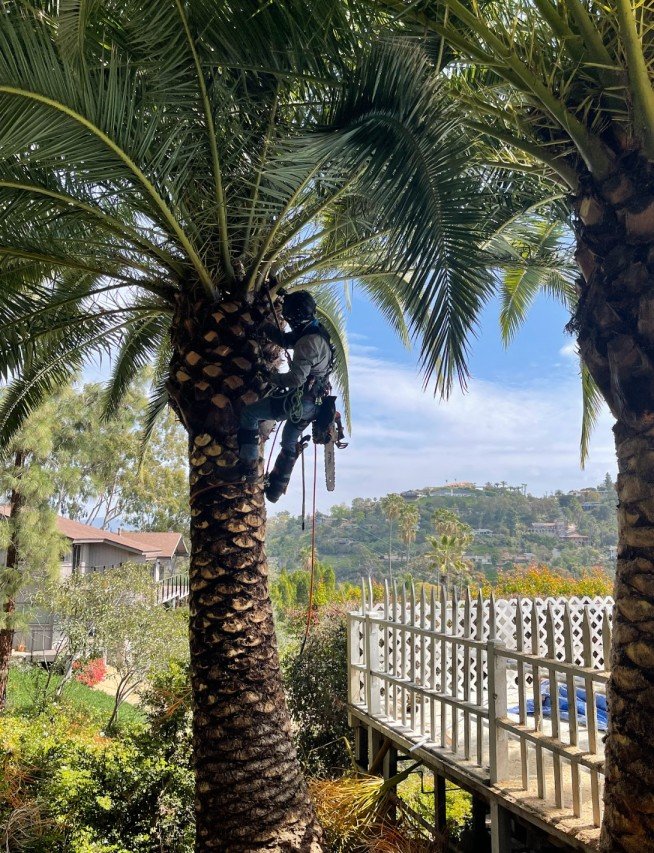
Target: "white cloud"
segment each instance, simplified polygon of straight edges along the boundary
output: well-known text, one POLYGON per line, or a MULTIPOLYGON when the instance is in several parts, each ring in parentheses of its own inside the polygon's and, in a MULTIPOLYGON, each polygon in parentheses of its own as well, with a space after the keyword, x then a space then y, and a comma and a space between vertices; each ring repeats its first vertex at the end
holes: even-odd
POLYGON ((577 342, 572 340, 571 342, 567 343, 559 350, 559 354, 564 357, 578 359, 579 354, 577 342))
MULTIPOLYGON (((319 489, 318 508, 324 511, 336 503, 349 502, 356 496, 378 496, 394 491, 444 483, 449 480, 470 480, 479 484, 504 480, 512 484, 526 483, 533 494, 594 484, 616 469, 610 414, 605 410, 599 419, 585 472, 579 467, 579 439, 581 411, 579 380, 574 370, 556 374, 556 381, 538 381, 528 386, 515 387, 488 381, 472 380, 466 395, 457 390, 448 402, 435 399, 430 391, 423 391, 422 380, 415 371, 388 361, 366 348, 354 347, 349 367, 354 426, 348 449, 337 452, 337 486, 334 494, 325 492, 321 447, 318 451, 319 489)), ((301 476, 297 469, 287 496, 274 508, 298 512, 301 504, 301 476)), ((310 447, 307 481, 312 479, 313 451, 310 447)))

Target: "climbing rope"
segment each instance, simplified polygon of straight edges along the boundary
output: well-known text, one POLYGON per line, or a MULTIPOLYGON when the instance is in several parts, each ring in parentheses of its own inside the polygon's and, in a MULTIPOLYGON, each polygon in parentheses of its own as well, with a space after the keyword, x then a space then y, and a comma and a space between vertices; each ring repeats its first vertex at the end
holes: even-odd
POLYGON ((311 555, 310 578, 308 601, 307 617, 304 635, 300 651, 300 656, 302 656, 308 638, 313 610, 313 601, 315 574, 315 535, 316 513, 316 495, 317 473, 317 446, 314 442, 314 460, 313 483, 312 521, 311 544, 311 555))
POLYGON ((267 478, 269 473, 272 458, 275 446, 282 424, 281 420, 277 425, 273 439, 266 466, 265 473, 265 478, 267 478))
POLYGON ((306 530, 305 529, 306 503, 306 489, 305 470, 304 445, 300 451, 301 459, 302 485, 302 501, 301 524, 302 531, 306 530))

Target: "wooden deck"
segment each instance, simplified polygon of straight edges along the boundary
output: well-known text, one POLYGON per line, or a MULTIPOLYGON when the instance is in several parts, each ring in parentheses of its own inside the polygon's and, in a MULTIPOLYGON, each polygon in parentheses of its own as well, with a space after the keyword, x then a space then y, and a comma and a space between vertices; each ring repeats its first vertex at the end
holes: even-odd
POLYGON ((493 853, 509 851, 507 815, 533 826, 572 849, 597 850, 602 810, 604 696, 608 674, 604 668, 610 642, 612 599, 501 600, 448 596, 443 588, 416 596, 414 589, 386 590, 382 601, 374 603, 370 581, 362 584, 361 608, 349 614, 348 646, 349 666, 349 703, 352 725, 365 729, 371 766, 376 748, 387 738, 395 750, 418 758, 439 777, 465 788, 490 807, 493 853), (569 707, 563 700, 575 696, 569 707))

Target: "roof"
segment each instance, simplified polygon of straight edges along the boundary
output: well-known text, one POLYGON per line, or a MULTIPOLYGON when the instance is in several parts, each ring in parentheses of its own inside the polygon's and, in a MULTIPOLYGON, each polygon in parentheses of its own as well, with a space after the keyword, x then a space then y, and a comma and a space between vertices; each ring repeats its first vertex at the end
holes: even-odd
MULTIPOLYGON (((57 515, 57 527, 59 532, 76 544, 105 542, 131 552, 143 555, 147 559, 154 559, 158 557, 171 557, 175 555, 187 555, 188 551, 181 534, 173 532, 157 532, 123 531, 116 533, 66 518, 57 515)), ((10 506, 5 504, 0 506, 0 516, 8 518, 10 513, 10 506)))
POLYGON ((181 534, 176 532, 152 532, 130 531, 122 531, 120 535, 124 538, 133 539, 157 549, 161 557, 185 556, 189 553, 183 538, 181 534))

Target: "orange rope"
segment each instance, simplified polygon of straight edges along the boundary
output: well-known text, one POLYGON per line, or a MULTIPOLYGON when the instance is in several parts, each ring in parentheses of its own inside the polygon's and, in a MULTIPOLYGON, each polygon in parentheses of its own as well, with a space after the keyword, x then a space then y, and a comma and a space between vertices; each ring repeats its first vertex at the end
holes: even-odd
POLYGON ((300 652, 300 656, 303 653, 309 633, 313 608, 313 602, 315 571, 315 535, 316 513, 317 462, 317 444, 314 443, 314 460, 313 483, 312 529, 311 536, 311 556, 310 583, 308 601, 307 617, 304 636, 300 652))
POLYGON ((265 474, 267 476, 270 469, 270 465, 275 446, 280 429, 282 424, 279 422, 275 430, 275 433, 271 447, 268 457, 265 474))

